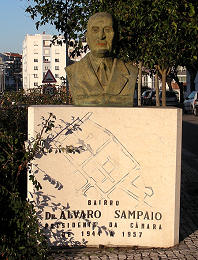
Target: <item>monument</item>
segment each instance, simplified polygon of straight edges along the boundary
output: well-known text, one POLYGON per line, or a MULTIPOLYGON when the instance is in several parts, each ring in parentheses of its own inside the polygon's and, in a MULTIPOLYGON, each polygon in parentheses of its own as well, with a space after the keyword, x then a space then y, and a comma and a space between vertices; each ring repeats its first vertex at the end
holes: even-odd
POLYGON ((45 136, 47 147, 52 147, 54 152, 42 155, 38 155, 32 163, 32 172, 37 180, 41 183, 42 189, 38 191, 33 187, 30 180, 28 190, 30 199, 35 201, 38 217, 50 244, 54 246, 134 246, 157 247, 171 247, 179 242, 180 177, 181 165, 181 125, 182 111, 176 108, 169 108, 165 109, 157 108, 77 107, 71 106, 31 106, 29 110, 29 137, 35 137, 39 130, 42 123, 41 116, 47 118, 52 111, 57 117, 53 131, 45 136), (77 147, 79 152, 73 153, 59 153, 59 148, 67 145, 77 147))
POLYGON ((113 106, 133 106, 133 99, 138 70, 137 67, 130 63, 126 63, 119 59, 112 57, 112 52, 114 40, 114 26, 112 17, 109 13, 97 13, 88 20, 86 39, 91 52, 79 61, 67 67, 66 70, 73 101, 75 105, 90 105, 113 106))
POLYGON ((57 117, 53 130, 45 135, 44 147, 50 148, 50 153, 38 154, 32 162, 31 171, 42 186, 41 190, 37 191, 29 180, 28 185, 28 198, 34 202, 38 218, 50 245, 57 246, 130 246, 153 247, 168 247, 173 246, 179 242, 179 223, 180 191, 182 110, 175 108, 132 108, 135 83, 137 75, 137 68, 132 65, 111 57, 114 36, 113 21, 111 15, 104 13, 98 13, 91 17, 88 23, 87 34, 87 40, 91 51, 79 62, 67 67, 67 71, 73 99, 75 106, 33 106, 28 109, 28 132, 30 140, 36 136, 42 124, 42 117, 47 118, 51 112, 57 117), (66 153, 64 148, 70 145, 75 148, 72 153, 66 153))

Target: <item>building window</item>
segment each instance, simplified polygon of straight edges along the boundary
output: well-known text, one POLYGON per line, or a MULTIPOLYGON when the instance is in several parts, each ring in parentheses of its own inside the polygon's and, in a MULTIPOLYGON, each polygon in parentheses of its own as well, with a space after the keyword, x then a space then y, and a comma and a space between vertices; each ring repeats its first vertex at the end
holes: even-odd
POLYGON ((43 40, 43 46, 46 47, 50 47, 51 43, 51 41, 49 40, 43 40))
POLYGON ((50 62, 50 57, 43 56, 43 62, 46 62, 44 63, 49 62, 50 62))
POLYGON ((36 42, 34 42, 34 46, 38 46, 38 43, 36 42))
POLYGON ((34 74, 34 78, 38 78, 38 74, 34 74))
POLYGON ((38 54, 38 50, 34 49, 33 53, 34 51, 34 54, 38 54))
POLYGON ((55 62, 59 62, 59 58, 55 58, 55 62))
POLYGON ((50 50, 49 49, 45 49, 44 52, 45 55, 49 55, 50 54, 50 50))
POLYGON ((34 86, 38 86, 38 82, 34 82, 34 86))
POLYGON ((34 66, 34 70, 38 70, 38 66, 34 66))
POLYGON ((144 86, 148 86, 148 77, 149 76, 145 75, 144 74, 143 79, 142 85, 144 86))
POLYGON ((47 70, 50 68, 47 66, 45 66, 44 69, 47 70))
POLYGON ((55 66, 55 70, 59 70, 59 66, 55 66))
POLYGON ((186 76, 178 76, 179 81, 185 83, 186 83, 186 76))
POLYGON ((56 49, 55 52, 55 54, 59 54, 60 53, 59 49, 56 49))
POLYGON ((38 62, 38 59, 34 59, 34 62, 38 62))
POLYGON ((59 74, 55 74, 55 78, 59 78, 59 74))

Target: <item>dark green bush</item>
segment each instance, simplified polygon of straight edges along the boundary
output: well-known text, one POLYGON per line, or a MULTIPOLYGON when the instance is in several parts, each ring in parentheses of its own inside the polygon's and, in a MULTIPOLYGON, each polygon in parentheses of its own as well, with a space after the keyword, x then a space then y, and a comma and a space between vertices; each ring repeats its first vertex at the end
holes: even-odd
POLYGON ((25 142, 27 139, 27 111, 28 105, 43 104, 65 104, 66 97, 66 93, 58 93, 52 97, 47 95, 37 94, 33 93, 29 95, 20 92, 18 93, 14 92, 12 93, 4 93, 0 98, 0 165, 1 169, 0 174, 0 207, 1 211, 0 218, 0 258, 5 259, 45 259, 47 248, 46 242, 41 230, 40 231, 34 208, 31 203, 26 200, 27 192, 27 168, 28 162, 35 156, 33 151, 28 151, 25 147, 25 142))

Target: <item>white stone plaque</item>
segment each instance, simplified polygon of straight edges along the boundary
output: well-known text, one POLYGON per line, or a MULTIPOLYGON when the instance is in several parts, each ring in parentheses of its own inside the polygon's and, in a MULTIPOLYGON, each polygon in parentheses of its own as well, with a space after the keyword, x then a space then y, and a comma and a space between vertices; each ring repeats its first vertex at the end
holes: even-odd
POLYGON ((175 108, 134 108, 90 107, 58 106, 33 106, 29 108, 28 125, 29 138, 34 137, 41 128, 42 117, 47 118, 51 112, 56 116, 55 126, 52 131, 46 134, 47 145, 52 147, 53 152, 43 155, 38 155, 36 159, 32 161, 32 171, 42 187, 38 192, 29 180, 28 187, 29 198, 35 202, 38 216, 41 222, 50 244, 56 246, 130 246, 153 247, 171 247, 179 242, 180 183, 181 163, 181 136, 182 110, 175 108), (80 152, 71 153, 59 152, 58 149, 69 145, 77 147, 80 152))

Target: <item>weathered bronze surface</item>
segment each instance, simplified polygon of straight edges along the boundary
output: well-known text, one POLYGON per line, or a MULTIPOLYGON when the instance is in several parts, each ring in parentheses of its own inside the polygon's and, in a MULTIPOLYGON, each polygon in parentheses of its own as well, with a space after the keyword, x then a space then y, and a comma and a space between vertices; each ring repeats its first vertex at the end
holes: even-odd
POLYGON ((130 63, 126 63, 119 59, 111 57, 112 48, 114 36, 113 20, 111 15, 107 13, 96 13, 95 15, 91 16, 88 22, 86 38, 90 51, 86 56, 79 61, 67 67, 66 70, 73 101, 74 105, 81 105, 113 106, 132 106, 135 86, 138 71, 137 67, 130 63))

